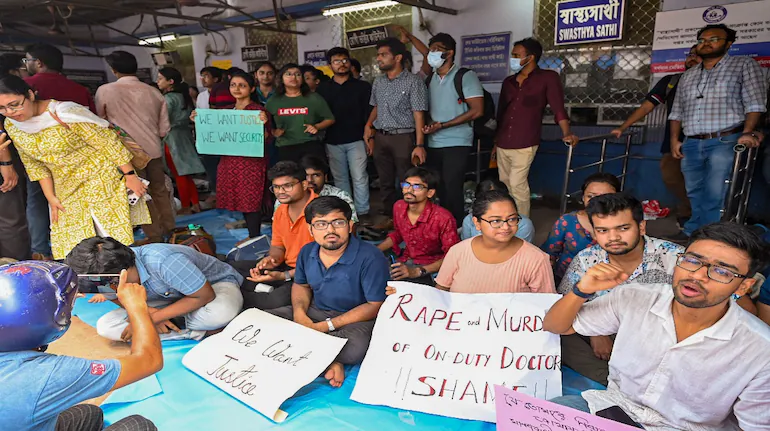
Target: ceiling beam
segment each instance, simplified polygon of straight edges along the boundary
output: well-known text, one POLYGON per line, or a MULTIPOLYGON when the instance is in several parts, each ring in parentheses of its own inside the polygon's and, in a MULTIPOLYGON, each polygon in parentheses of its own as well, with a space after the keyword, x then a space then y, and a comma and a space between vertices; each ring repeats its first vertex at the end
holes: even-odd
POLYGON ((455 9, 448 8, 435 5, 435 0, 433 4, 429 3, 425 0, 394 0, 400 3, 406 5, 420 8, 430 10, 437 12, 444 13, 452 15, 457 15, 458 11, 455 9))
POLYGON ((88 3, 76 0, 50 0, 46 3, 58 5, 71 5, 82 8, 89 9, 98 9, 122 12, 133 14, 144 14, 159 17, 163 17, 179 19, 198 22, 204 26, 208 24, 214 24, 229 27, 237 27, 249 29, 262 29, 271 31, 291 32, 297 34, 305 34, 304 32, 300 32, 285 30, 278 30, 247 24, 240 22, 235 22, 184 15, 140 8, 132 8, 115 6, 111 4, 104 4, 88 3))
POLYGON ((229 4, 226 0, 214 0, 222 6, 228 9, 233 10, 246 17, 252 20, 259 22, 260 25, 264 26, 265 30, 271 29, 272 30, 279 31, 279 29, 271 26, 260 19, 250 14, 245 12, 241 9, 229 4))
POLYGON ((3 33, 0 33, 0 38, 5 34, 12 36, 25 37, 40 40, 47 40, 61 43, 72 42, 85 45, 90 45, 94 43, 101 45, 120 46, 137 46, 137 44, 132 44, 114 41, 97 40, 93 40, 81 38, 70 38, 66 36, 43 34, 36 34, 19 28, 13 24, 4 24, 7 30, 3 33))

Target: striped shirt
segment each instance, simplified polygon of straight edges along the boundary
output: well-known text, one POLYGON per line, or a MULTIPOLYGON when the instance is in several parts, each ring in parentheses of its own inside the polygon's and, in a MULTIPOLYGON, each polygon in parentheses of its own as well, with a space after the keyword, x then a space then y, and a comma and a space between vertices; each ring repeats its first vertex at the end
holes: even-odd
POLYGON ((472 247, 473 237, 457 244, 451 248, 444 259, 436 280, 439 285, 450 288, 450 292, 457 293, 514 293, 521 292, 544 293, 556 293, 555 284, 549 256, 533 245, 525 241, 517 252, 505 262, 494 264, 484 263, 475 256, 472 247))
POLYGON ((756 112, 761 113, 766 112, 767 84, 760 66, 754 59, 744 56, 731 56, 726 54, 712 69, 707 70, 701 65, 693 67, 684 73, 678 85, 677 92, 669 119, 682 122, 683 131, 686 136, 690 136, 716 132, 732 128, 744 122, 746 114, 756 112))

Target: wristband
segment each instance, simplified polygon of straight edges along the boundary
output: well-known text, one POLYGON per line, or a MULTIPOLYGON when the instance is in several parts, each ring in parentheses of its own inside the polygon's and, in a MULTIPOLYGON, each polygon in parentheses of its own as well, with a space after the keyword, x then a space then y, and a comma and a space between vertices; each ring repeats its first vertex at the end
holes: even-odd
POLYGON ((291 271, 285 271, 284 274, 285 278, 285 282, 288 282, 292 280, 292 278, 290 272, 291 271))
POLYGON ((124 174, 121 170, 121 173, 123 177, 132 175, 136 175, 136 174, 135 170, 131 170, 125 173, 124 174))
POLYGON ((328 326, 329 332, 334 332, 336 329, 331 320, 331 318, 327 318, 326 321, 328 326))
POLYGON ((591 298, 592 294, 587 294, 579 290, 578 285, 579 284, 575 284, 572 289, 572 292, 579 297, 584 299, 588 299, 591 298))
POLYGON ((0 166, 12 166, 13 164, 13 162, 11 161, 0 161, 0 166))

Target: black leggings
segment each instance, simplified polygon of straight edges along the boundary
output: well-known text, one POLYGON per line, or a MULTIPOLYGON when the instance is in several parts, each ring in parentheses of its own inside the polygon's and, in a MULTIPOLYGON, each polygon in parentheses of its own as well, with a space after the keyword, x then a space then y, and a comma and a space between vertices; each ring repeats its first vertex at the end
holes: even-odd
POLYGON ((260 236, 261 232, 262 212, 243 212, 244 218, 248 230, 249 238, 254 238, 260 236))

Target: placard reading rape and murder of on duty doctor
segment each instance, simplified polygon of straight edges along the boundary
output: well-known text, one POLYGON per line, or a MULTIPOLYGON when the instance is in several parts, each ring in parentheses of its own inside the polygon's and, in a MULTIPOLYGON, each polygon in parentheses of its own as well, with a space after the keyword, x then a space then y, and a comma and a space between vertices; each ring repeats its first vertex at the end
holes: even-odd
POLYGON ((259 116, 259 111, 231 110, 197 109, 195 121, 196 143, 196 148, 199 154, 256 157, 264 157, 264 125, 259 116))

